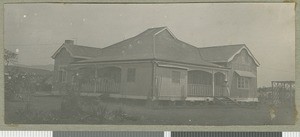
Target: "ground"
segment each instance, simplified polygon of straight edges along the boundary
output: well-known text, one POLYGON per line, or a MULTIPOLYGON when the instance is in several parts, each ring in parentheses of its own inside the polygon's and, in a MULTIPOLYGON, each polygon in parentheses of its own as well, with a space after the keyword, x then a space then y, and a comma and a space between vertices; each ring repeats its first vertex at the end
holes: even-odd
POLYGON ((55 123, 74 124, 111 124, 154 125, 234 125, 255 125, 278 124, 291 124, 293 120, 291 116, 290 108, 283 107, 284 109, 276 112, 276 117, 271 122, 270 117, 270 107, 264 104, 260 104, 253 106, 231 106, 211 104, 202 104, 190 106, 191 105, 182 105, 178 106, 172 105, 167 105, 156 107, 150 107, 139 101, 109 100, 92 101, 95 99, 81 99, 82 104, 80 106, 82 110, 78 116, 72 114, 70 117, 56 116, 59 115, 65 115, 61 113, 61 105, 63 98, 58 96, 31 96, 30 101, 22 100, 6 101, 5 116, 5 122, 8 124, 15 123, 13 124, 28 123, 50 123, 57 124, 55 123), (105 113, 100 121, 99 119, 101 111, 105 113), (116 116, 126 117, 120 121, 120 119, 116 120, 116 116), (101 107, 92 108, 91 105, 96 105, 101 107), (28 118, 24 120, 25 114, 29 114, 28 118), (24 109, 28 109, 28 111, 34 111, 32 112, 25 112, 24 109))

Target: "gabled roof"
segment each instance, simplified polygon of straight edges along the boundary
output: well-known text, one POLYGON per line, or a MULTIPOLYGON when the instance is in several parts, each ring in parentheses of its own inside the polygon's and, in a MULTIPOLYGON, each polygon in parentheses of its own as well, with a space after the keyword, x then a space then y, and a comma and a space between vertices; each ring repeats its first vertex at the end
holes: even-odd
POLYGON ((99 48, 90 47, 84 46, 79 45, 69 44, 64 43, 51 57, 54 59, 59 52, 64 48, 69 52, 72 57, 77 58, 82 58, 87 59, 95 57, 98 55, 101 49, 99 48))
POLYGON ((167 27, 160 27, 158 28, 152 28, 145 31, 131 38, 122 41, 107 47, 103 48, 100 53, 96 58, 80 61, 78 62, 92 62, 111 61, 134 60, 149 59, 153 59, 169 61, 185 63, 191 64, 208 66, 217 67, 221 67, 221 66, 205 61, 201 57, 199 53, 198 48, 186 43, 179 40, 172 34, 167 27))
POLYGON ((238 44, 236 45, 226 45, 222 46, 206 47, 199 48, 200 53, 203 59, 210 62, 229 62, 238 54, 239 54, 244 48, 253 59, 257 66, 261 65, 259 63, 250 51, 245 44, 238 44))

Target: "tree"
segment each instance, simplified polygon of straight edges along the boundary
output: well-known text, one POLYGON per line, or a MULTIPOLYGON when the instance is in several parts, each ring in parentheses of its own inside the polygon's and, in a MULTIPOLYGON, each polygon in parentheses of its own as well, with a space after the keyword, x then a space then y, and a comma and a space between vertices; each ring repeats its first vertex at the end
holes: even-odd
MULTIPOLYGON (((7 70, 5 74, 5 99, 13 99, 15 95, 15 94, 18 89, 17 85, 19 84, 20 80, 19 81, 18 69, 14 69, 12 68, 11 70, 7 70)), ((6 49, 4 49, 4 53, 5 69, 8 69, 8 65, 17 61, 17 58, 18 54, 6 49)))
POLYGON ((5 66, 7 66, 12 63, 16 62, 18 57, 18 54, 6 49, 4 49, 4 56, 5 66))

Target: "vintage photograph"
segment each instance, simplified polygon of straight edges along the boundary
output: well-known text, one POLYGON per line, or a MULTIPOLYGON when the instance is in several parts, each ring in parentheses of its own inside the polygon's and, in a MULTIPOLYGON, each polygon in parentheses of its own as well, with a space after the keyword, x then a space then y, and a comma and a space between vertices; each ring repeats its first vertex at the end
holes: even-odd
POLYGON ((244 125, 295 125, 297 112, 295 105, 295 18, 294 3, 259 3, 255 4, 245 3, 180 3, 158 4, 100 4, 36 3, 26 4, 4 4, 4 40, 5 124, 74 124, 97 125, 194 125, 217 126, 244 125))

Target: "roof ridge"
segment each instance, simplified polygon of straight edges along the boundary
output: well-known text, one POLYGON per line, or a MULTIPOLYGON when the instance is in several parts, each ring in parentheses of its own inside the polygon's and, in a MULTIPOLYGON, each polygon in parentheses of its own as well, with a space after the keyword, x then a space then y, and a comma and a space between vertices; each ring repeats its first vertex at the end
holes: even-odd
POLYGON ((123 43, 121 42, 132 40, 132 39, 144 34, 146 32, 153 29, 153 30, 156 29, 160 29, 161 30, 166 28, 168 27, 165 26, 161 27, 157 27, 149 28, 134 36, 128 38, 115 43, 110 45, 103 48, 101 49, 105 49, 109 47, 110 47, 119 43, 123 43))
POLYGON ((125 41, 128 41, 137 36, 134 36, 123 40, 110 45, 103 48, 102 47, 103 50, 109 48, 110 48, 117 44, 121 43, 125 41))
POLYGON ((98 47, 93 47, 80 45, 73 44, 71 45, 63 45, 66 46, 75 46, 80 47, 89 48, 102 49, 98 47))
POLYGON ((160 27, 153 27, 149 28, 146 30, 145 31, 152 29, 163 29, 168 27, 166 26, 162 26, 160 27))
POLYGON ((216 46, 204 47, 198 47, 198 49, 212 48, 222 47, 235 46, 246 46, 246 44, 234 44, 232 45, 220 45, 216 46))
POLYGON ((145 31, 146 33, 148 29, 149 30, 148 28, 147 30, 145 30, 140 33, 136 35, 125 39, 115 43, 111 44, 110 45, 103 48, 101 49, 106 49, 120 43, 131 40, 136 37, 137 37, 145 33, 145 31))

